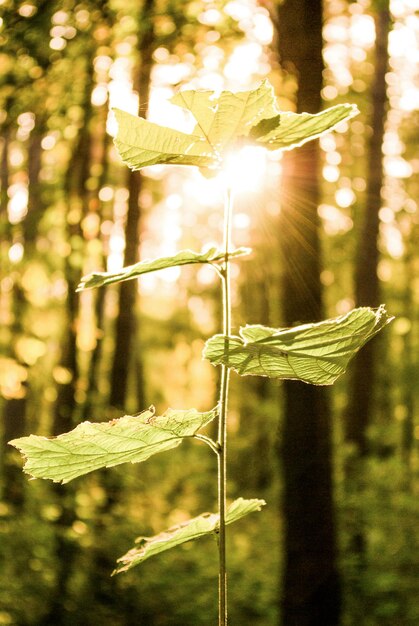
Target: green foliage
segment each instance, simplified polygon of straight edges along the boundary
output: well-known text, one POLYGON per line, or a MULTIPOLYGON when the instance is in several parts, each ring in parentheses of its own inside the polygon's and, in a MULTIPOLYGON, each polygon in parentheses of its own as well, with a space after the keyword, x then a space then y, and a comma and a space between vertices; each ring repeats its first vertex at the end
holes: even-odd
MULTIPOLYGON (((197 253, 190 250, 181 251, 175 255, 168 257, 163 257, 152 260, 145 260, 115 272, 94 272, 82 278, 77 290, 78 291, 133 279, 143 274, 159 270, 182 265, 203 263, 214 264, 221 263, 224 259, 224 253, 215 248, 211 248, 206 252, 197 253)), ((242 247, 229 252, 229 257, 233 258, 245 255, 251 253, 249 248, 242 247)))
MULTIPOLYGON (((220 515, 212 513, 204 513, 179 525, 152 537, 140 537, 135 540, 138 546, 131 549, 118 560, 119 565, 113 573, 115 574, 124 572, 141 563, 150 557, 182 544, 219 531, 219 523, 220 515)), ((263 500, 254 499, 246 500, 242 498, 238 498, 227 508, 225 524, 230 524, 252 512, 260 510, 262 506, 266 504, 263 500)))
POLYGON ((155 164, 197 165, 208 175, 208 170, 220 168, 225 156, 244 141, 263 146, 269 150, 290 149, 297 147, 333 129, 337 124, 358 114, 356 106, 346 104, 338 105, 318 114, 280 112, 276 104, 272 86, 265 80, 258 89, 234 93, 225 90, 217 98, 213 91, 180 91, 170 101, 189 111, 198 122, 190 135, 158 125, 115 108, 118 129, 115 144, 123 161, 133 170, 155 164))
MULTIPOLYGON (((255 325, 242 328, 239 337, 227 337, 231 313, 229 263, 231 258, 247 253, 247 248, 230 251, 231 193, 226 202, 225 232, 223 253, 214 248, 203 254, 185 250, 173 256, 141 262, 114 273, 94 273, 82 279, 78 290, 124 281, 158 269, 194 263, 210 263, 216 267, 223 286, 223 335, 216 335, 207 342, 204 355, 211 363, 223 366, 219 408, 205 413, 169 410, 161 416, 155 416, 152 408, 136 416, 128 416, 106 423, 82 423, 70 432, 51 439, 34 435, 11 441, 27 458, 24 470, 33 476, 64 483, 99 468, 110 467, 126 462, 141 462, 158 452, 177 447, 185 437, 202 439, 217 453, 219 463, 219 514, 204 514, 164 533, 138 539, 138 545, 120 559, 116 572, 125 571, 154 555, 207 534, 219 533, 220 580, 225 580, 225 526, 262 507, 265 501, 238 499, 226 510, 226 442, 225 437, 227 412, 229 368, 241 373, 301 380, 316 384, 330 384, 345 371, 348 362, 358 349, 390 321, 383 306, 376 310, 367 308, 357 309, 342 317, 315 324, 309 324, 291 329, 276 329, 255 325), (219 424, 219 439, 215 442, 197 432, 217 416, 219 424)), ((115 144, 123 161, 133 170, 156 164, 197 165, 206 176, 220 169, 226 156, 244 143, 252 143, 270 150, 291 149, 318 137, 358 113, 356 106, 342 104, 315 115, 280 112, 277 106, 272 88, 266 80, 257 89, 235 93, 223 91, 217 98, 213 91, 183 91, 172 97, 172 103, 182 107, 194 117, 196 124, 191 134, 164 127, 115 109, 118 128, 115 144)), ((226 624, 225 585, 220 584, 220 624, 226 624)))
POLYGON ((127 416, 107 422, 99 423, 83 422, 70 432, 51 438, 32 435, 11 441, 10 444, 19 449, 28 458, 23 470, 35 478, 51 479, 55 482, 65 483, 99 468, 111 467, 127 462, 136 463, 145 461, 154 454, 177 447, 185 437, 192 437, 217 416, 217 409, 207 412, 201 413, 193 409, 184 411, 168 409, 162 416, 155 416, 154 406, 137 416, 127 416))
POLYGON ((207 341, 203 355, 214 365, 224 364, 242 375, 255 375, 286 379, 294 379, 317 385, 330 385, 344 372, 350 360, 363 345, 393 319, 387 315, 383 305, 376 310, 366 307, 356 309, 343 316, 313 324, 307 324, 288 329, 277 329, 256 325, 246 326, 240 329, 240 336, 226 337, 222 335, 216 335, 207 341))

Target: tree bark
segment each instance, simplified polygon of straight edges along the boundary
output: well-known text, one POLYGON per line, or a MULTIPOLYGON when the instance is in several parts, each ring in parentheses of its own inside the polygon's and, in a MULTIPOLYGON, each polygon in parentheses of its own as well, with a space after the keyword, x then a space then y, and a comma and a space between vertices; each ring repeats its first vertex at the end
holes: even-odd
POLYGON ((24 237, 26 246, 26 256, 29 257, 38 234, 39 224, 44 212, 44 204, 42 200, 40 177, 42 162, 42 148, 41 144, 45 131, 46 119, 44 115, 37 115, 36 124, 29 137, 28 158, 28 212, 22 224, 24 237))
MULTIPOLYGON (((69 430, 74 426, 73 420, 76 403, 76 387, 79 374, 77 352, 77 321, 79 309, 79 296, 76 289, 81 277, 81 267, 73 265, 70 253, 65 262, 65 273, 67 284, 66 315, 66 323, 64 329, 60 366, 68 372, 68 380, 61 382, 57 385, 57 397, 54 408, 53 431, 54 436, 69 430)), ((91 95, 93 84, 93 50, 86 60, 87 73, 83 106, 84 114, 84 124, 80 132, 77 143, 67 169, 65 188, 68 205, 67 209, 68 214, 74 205, 79 206, 81 210, 80 220, 75 224, 66 222, 68 242, 71 242, 73 238, 82 236, 80 223, 86 212, 87 198, 86 182, 89 177, 91 153, 90 123, 92 115, 91 95)))
MULTIPOLYGON (((346 441, 354 446, 354 453, 345 460, 345 489, 353 510, 348 510, 349 518, 353 520, 348 543, 354 565, 354 570, 349 585, 349 594, 354 598, 353 615, 356 621, 362 621, 365 611, 366 602, 363 583, 363 577, 366 565, 366 549, 365 520, 363 508, 363 495, 366 484, 366 473, 365 460, 369 453, 367 431, 372 419, 374 407, 374 389, 376 378, 376 362, 377 338, 366 344, 356 357, 352 365, 349 387, 348 402, 344 413, 346 441)), ((379 306, 379 281, 377 272, 379 257, 378 245, 379 227, 379 210, 381 206, 381 190, 383 179, 382 149, 387 101, 385 76, 388 65, 388 37, 390 25, 389 0, 384 0, 376 3, 375 25, 376 29, 375 66, 374 80, 372 86, 372 116, 371 125, 373 130, 368 148, 367 183, 364 219, 361 229, 356 259, 354 283, 355 301, 357 306, 379 306)))
MULTIPOLYGON (((10 140, 11 130, 10 125, 5 125, 2 130, 3 140, 0 169, 0 184, 1 188, 0 195, 0 215, 7 215, 8 198, 9 176, 10 178, 9 163, 9 158, 10 140)), ((2 223, 0 226, 3 228, 2 223)))
MULTIPOLYGON (((57 383, 57 396, 53 412, 52 435, 58 435, 74 428, 76 405, 76 390, 79 373, 77 347, 77 323, 79 308, 79 296, 76 289, 80 279, 81 269, 77 264, 72 264, 71 253, 65 260, 65 273, 68 290, 64 315, 66 320, 63 332, 60 360, 59 364, 68 375, 68 379, 57 383)), ((60 625, 66 623, 67 614, 66 601, 68 594, 68 587, 78 553, 78 544, 68 531, 77 518, 75 502, 76 487, 72 485, 61 485, 53 484, 50 491, 55 495, 60 514, 54 523, 55 527, 56 577, 49 599, 49 609, 43 620, 45 626, 60 625)), ((66 221, 67 237, 70 243, 74 237, 82 238, 81 222, 86 210, 88 195, 86 184, 90 174, 91 150, 90 122, 93 114, 91 100, 93 84, 93 62, 94 48, 89 45, 86 55, 86 73, 82 106, 84 111, 84 123, 81 129, 71 158, 68 164, 64 186, 67 202, 67 217, 74 205, 81 208, 80 220, 75 224, 66 221)))
MULTIPOLYGON (((374 307, 379 305, 379 281, 377 272, 379 257, 377 241, 379 234, 379 210, 381 206, 381 191, 383 180, 382 149, 387 101, 385 76, 388 68, 388 37, 390 25, 389 0, 382 0, 375 14, 376 34, 375 65, 375 76, 372 88, 372 116, 371 125, 373 130, 369 144, 368 153, 366 203, 356 260, 355 279, 355 301, 357 306, 370 306, 374 307)), ((375 340, 367 343, 354 360, 349 395, 349 400, 346 412, 346 439, 355 445, 362 457, 368 453, 367 428, 371 421, 373 405, 373 393, 376 369, 375 362, 375 352, 377 344, 375 340)))
MULTIPOLYGON (((16 510, 21 509, 24 503, 24 488, 25 480, 15 451, 7 444, 11 440, 25 435, 25 430, 29 388, 27 381, 23 381, 21 391, 18 397, 7 398, 4 402, 2 409, 2 452, 1 459, 2 481, 3 486, 1 499, 16 510)), ((19 284, 14 284, 12 304, 13 312, 12 336, 18 338, 22 336, 23 332, 21 320, 22 308, 26 306, 26 300, 22 289, 19 284)), ((16 363, 28 370, 27 366, 18 359, 13 345, 10 352, 16 358, 16 363)))
MULTIPOLYGON (((16 508, 22 507, 24 502, 24 478, 20 468, 15 462, 15 454, 7 444, 10 440, 24 435, 27 417, 29 387, 28 380, 22 384, 23 392, 22 397, 8 398, 5 402, 3 408, 3 440, 4 448, 3 471, 3 499, 16 508)), ((28 144, 27 166, 28 174, 28 214, 22 224, 23 237, 25 248, 25 258, 31 258, 37 235, 37 225, 41 215, 40 184, 39 178, 42 153, 41 142, 44 130, 44 118, 39 117, 37 124, 31 133, 28 144), (31 228, 27 226, 28 219, 31 223, 31 228)), ((16 340, 26 334, 24 319, 28 306, 24 290, 17 281, 14 286, 12 303, 13 311, 13 336, 16 340)), ((5 132, 1 174, 2 194, 1 200, 2 208, 5 212, 6 228, 13 233, 13 229, 7 222, 7 209, 8 199, 7 192, 9 177, 8 153, 12 127, 8 126, 5 132)), ((21 361, 13 346, 11 352, 17 363, 28 371, 27 364, 21 361)))
MULTIPOLYGON (((137 292, 137 281, 126 281, 119 284, 119 311, 116 323, 115 349, 111 375, 111 381, 110 404, 121 409, 125 407, 128 385, 128 378, 131 365, 135 366, 137 393, 137 402, 140 408, 144 405, 142 362, 139 356, 135 351, 138 338, 138 323, 136 314, 137 292)), ((153 60, 152 55, 155 47, 154 22, 154 0, 146 0, 141 15, 141 35, 139 39, 139 50, 140 60, 134 81, 134 85, 140 96, 140 105, 138 113, 145 117, 147 113, 150 87, 150 77, 153 60)), ((129 170, 128 174, 127 183, 129 194, 127 216, 125 230, 125 243, 124 266, 139 262, 139 232, 141 215, 140 196, 143 180, 141 172, 129 170)))
MULTIPOLYGON (((328 396, 324 387, 310 386, 298 381, 284 381, 284 423, 279 451, 284 477, 283 508, 285 530, 283 587, 282 592, 282 625, 287 626, 336 626, 340 620, 340 580, 336 562, 335 523, 333 501, 330 412, 328 396)), ((281 286, 282 292, 282 316, 287 326, 320 320, 323 316, 320 272, 321 268, 319 235, 320 227, 317 209, 319 198, 319 146, 317 141, 284 155, 281 205, 279 225, 280 250, 283 262, 281 286)), ((322 56, 322 0, 285 1, 277 5, 273 16, 277 31, 279 61, 284 71, 296 76, 298 81, 296 100, 297 112, 318 113, 321 108, 321 96, 323 63, 322 56)))
MULTIPOLYGON (((92 419, 92 410, 94 410, 100 415, 104 407, 105 399, 100 393, 99 384, 102 360, 105 317, 106 289, 102 288, 95 290, 95 309, 96 331, 97 335, 96 340, 96 344, 92 352, 86 377, 87 381, 87 388, 86 399, 83 407, 82 416, 83 420, 92 419)), ((101 133, 100 144, 100 160, 99 160, 101 172, 98 183, 98 189, 100 189, 107 183, 109 172, 109 148, 112 140, 106 130, 106 124, 108 113, 108 103, 101 109, 97 132, 101 133)), ((107 208, 107 203, 98 201, 98 210, 102 224, 106 220, 112 220, 113 216, 111 207, 107 208)), ((103 254, 103 265, 106 266, 106 258, 103 254)))

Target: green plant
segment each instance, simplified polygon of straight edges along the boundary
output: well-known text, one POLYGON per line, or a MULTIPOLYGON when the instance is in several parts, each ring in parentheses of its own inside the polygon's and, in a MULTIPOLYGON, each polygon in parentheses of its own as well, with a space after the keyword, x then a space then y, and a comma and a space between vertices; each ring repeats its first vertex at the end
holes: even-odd
MULTIPOLYGON (((314 324, 307 324, 289 329, 277 329, 252 324, 241 328, 237 336, 231 333, 230 261, 249 252, 246 248, 233 249, 231 243, 233 196, 231 187, 227 182, 224 221, 224 241, 221 249, 198 253, 187 250, 172 256, 141 262, 115 273, 94 273, 84 278, 79 286, 80 290, 135 278, 144 273, 186 264, 205 263, 211 265, 220 277, 223 303, 223 333, 209 338, 204 349, 204 358, 221 367, 220 393, 218 405, 210 411, 201 413, 195 410, 169 410, 157 417, 153 407, 136 416, 126 416, 104 423, 84 422, 68 433, 52 438, 31 435, 9 442, 24 454, 27 460, 23 469, 32 476, 64 483, 99 468, 144 461, 154 454, 178 446, 184 438, 191 437, 206 443, 216 455, 218 462, 218 514, 206 513, 154 537, 140 537, 133 548, 119 559, 115 573, 126 571, 150 557, 185 542, 212 533, 217 534, 219 549, 219 625, 227 624, 227 607, 225 541, 226 526, 264 505, 264 500, 239 498, 227 507, 226 496, 227 448, 227 420, 230 370, 234 370, 242 375, 259 375, 283 379, 298 379, 310 384, 330 385, 344 372, 349 361, 359 348, 390 321, 384 307, 356 309, 344 316, 314 324), (218 420, 218 438, 214 440, 199 431, 213 420, 218 420)), ((292 149, 332 129, 340 122, 357 114, 356 106, 344 104, 333 107, 317 115, 286 113, 278 111, 272 87, 264 81, 256 90, 234 93, 224 91, 217 97, 211 91, 181 91, 172 98, 172 102, 187 109, 195 118, 196 125, 191 135, 157 125, 119 110, 115 111, 119 127, 115 144, 124 162, 133 169, 160 163, 198 166, 207 177, 222 169, 225 159, 239 146, 248 143, 264 146, 269 150, 292 149)))

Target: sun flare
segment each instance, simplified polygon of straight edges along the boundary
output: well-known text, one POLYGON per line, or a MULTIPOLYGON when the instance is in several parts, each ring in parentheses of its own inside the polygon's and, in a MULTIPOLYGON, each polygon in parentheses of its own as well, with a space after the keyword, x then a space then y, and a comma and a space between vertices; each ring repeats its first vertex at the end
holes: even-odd
POLYGON ((256 146, 246 146, 238 150, 230 153, 225 159, 223 168, 219 176, 220 183, 233 189, 234 193, 251 192, 256 192, 262 188, 267 172, 267 154, 264 148, 256 146))

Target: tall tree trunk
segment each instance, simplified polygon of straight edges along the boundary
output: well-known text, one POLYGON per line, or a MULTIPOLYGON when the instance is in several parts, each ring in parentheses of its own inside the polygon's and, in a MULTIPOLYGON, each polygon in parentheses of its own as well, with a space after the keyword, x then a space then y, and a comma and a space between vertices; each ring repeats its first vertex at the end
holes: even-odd
MULTIPOLYGON (((75 393, 78 376, 77 341, 77 320, 79 308, 79 296, 76 290, 81 274, 81 269, 78 264, 74 264, 70 254, 66 257, 65 266, 65 272, 67 284, 66 314, 60 364, 67 374, 57 385, 57 397, 54 409, 53 434, 57 435, 72 428, 76 399, 75 393)), ((87 193, 86 182, 90 175, 91 143, 90 131, 89 127, 92 115, 91 94, 93 86, 93 57, 86 57, 87 71, 83 108, 84 112, 84 125, 80 132, 76 146, 67 170, 65 186, 65 190, 68 203, 67 212, 67 218, 74 206, 80 208, 80 220, 75 224, 67 219, 66 227, 68 241, 71 242, 73 238, 82 237, 80 223, 87 210, 87 193)))
MULTIPOLYGON (((390 25, 389 0, 384 0, 378 4, 375 16, 376 31, 375 76, 372 88, 372 116, 371 125, 373 130, 369 144, 368 155, 366 202, 365 211, 356 260, 355 279, 355 300, 357 306, 379 306, 379 281, 377 271, 379 256, 377 241, 379 233, 379 210, 381 206, 381 191, 383 180, 382 149, 387 100, 385 76, 388 68, 388 37, 390 25)), ((346 411, 346 440, 355 444, 362 457, 367 453, 366 431, 371 420, 373 392, 376 368, 374 359, 377 339, 367 344, 354 360, 348 405, 346 411)))
POLYGON ((36 124, 29 137, 28 158, 28 210, 25 219, 22 224, 26 250, 26 256, 30 257, 31 252, 37 236, 39 223, 42 218, 45 206, 42 201, 40 175, 42 163, 42 148, 41 144, 46 128, 46 117, 43 115, 37 115, 36 124))
MULTIPOLYGON (((411 324, 403 339, 404 344, 403 351, 403 374, 402 401, 405 407, 406 411, 402 424, 401 447, 402 458, 406 466, 409 486, 413 475, 413 457, 415 434, 415 387, 411 382, 419 379, 419 371, 418 362, 414 355, 418 353, 415 350, 415 326, 419 317, 415 308, 414 290, 413 287, 415 279, 414 260, 415 262, 413 250, 409 249, 406 254, 404 259, 406 284, 405 285, 404 310, 407 318, 411 324)), ((415 246, 414 237, 411 245, 415 246)))
MULTIPOLYGON (((103 335, 103 329, 105 321, 106 288, 96 290, 95 299, 95 314, 97 334, 96 343, 92 353, 87 374, 87 393, 82 415, 84 420, 92 418, 92 409, 99 409, 99 415, 103 406, 103 400, 99 403, 99 382, 100 368, 102 357, 103 335)), ((106 131, 106 123, 108 111, 106 106, 100 119, 102 128, 101 149, 101 156, 100 160, 101 170, 98 187, 100 190, 106 183, 109 170, 109 161, 108 154, 110 143, 110 137, 106 131)), ((99 207, 100 218, 102 222, 106 220, 111 220, 112 216, 111 211, 105 209, 105 203, 101 203, 99 207)), ((104 266, 107 259, 103 258, 104 266)))
MULTIPOLYGON (((2 500, 18 511, 24 505, 24 486, 25 480, 19 463, 13 449, 7 444, 11 440, 23 436, 25 432, 27 406, 28 386, 26 379, 22 383, 19 391, 15 397, 7 398, 4 403, 2 414, 2 481, 3 485, 2 494, 2 500)), ((22 308, 26 306, 26 300, 20 284, 14 284, 12 303, 13 308, 11 333, 15 340, 21 337, 23 332, 21 318, 22 308)), ((27 371, 27 366, 15 357, 18 364, 27 371)), ((10 350, 14 354, 14 344, 10 350)))
MULTIPOLYGON (((282 625, 287 626, 336 626, 340 619, 340 581, 336 561, 335 525, 332 488, 331 431, 329 403, 325 388, 312 386, 296 381, 286 381, 284 385, 284 420, 280 453, 284 476, 283 509, 285 528, 284 551, 285 556, 282 597, 282 625)), ((319 197, 319 142, 311 142, 305 146, 284 155, 279 237, 283 262, 282 285, 283 318, 286 325, 316 321, 323 317, 320 275, 319 219, 317 212, 319 197)), ((322 0, 284 0, 278 7, 273 21, 277 26, 279 60, 283 69, 297 77, 298 87, 296 102, 297 112, 317 113, 321 108, 321 96, 323 63, 322 56, 322 0)))
MULTIPOLYGON (((52 434, 57 435, 70 430, 74 427, 74 421, 76 406, 76 387, 79 374, 77 351, 77 320, 79 309, 79 298, 76 288, 80 279, 81 269, 78 264, 73 265, 71 256, 67 256, 65 264, 65 272, 68 288, 65 316, 66 320, 62 342, 60 365, 65 375, 57 386, 57 397, 53 413, 52 434)), ((77 554, 77 544, 68 532, 77 517, 75 506, 75 487, 71 485, 53 485, 52 489, 60 509, 60 515, 55 522, 56 558, 56 580, 49 599, 49 609, 43 620, 44 626, 58 626, 66 623, 67 616, 66 599, 68 591, 68 582, 72 574, 77 554)), ((68 241, 75 237, 82 235, 80 225, 83 216, 86 212, 87 196, 86 182, 90 175, 91 151, 90 123, 92 115, 91 95, 93 86, 93 47, 86 56, 86 80, 83 106, 84 114, 84 124, 80 132, 72 157, 69 162, 64 186, 68 203, 67 218, 74 207, 80 207, 80 219, 75 225, 67 219, 66 225, 68 241)))
MULTIPOLYGON (((0 167, 0 215, 7 215, 8 196, 9 178, 10 174, 9 167, 9 159, 10 141, 11 129, 9 125, 3 127, 2 132, 3 138, 3 142, 0 167)), ((0 227, 3 228, 3 224, 0 224, 0 227)))
MULTIPOLYGON (((365 458, 368 454, 367 430, 372 418, 375 382, 376 378, 376 360, 377 338, 366 344, 353 361, 349 385, 348 402, 345 412, 345 440, 354 446, 354 453, 346 460, 345 473, 348 501, 353 503, 353 511, 349 510, 349 519, 353 520, 348 543, 354 567, 348 588, 349 593, 353 598, 353 616, 356 621, 362 621, 365 610, 365 601, 363 583, 363 577, 366 564, 366 546, 365 525, 362 496, 365 488, 366 478, 365 458)), ((382 148, 387 100, 385 75, 388 67, 388 37, 390 25, 389 0, 380 0, 376 4, 375 22, 376 34, 375 57, 375 72, 372 87, 372 117, 371 124, 373 131, 369 142, 368 151, 366 201, 363 223, 360 234, 355 270, 355 302, 357 306, 379 306, 379 281, 377 272, 379 256, 377 241, 379 234, 379 210, 381 206, 381 190, 383 181, 382 148)))
MULTIPOLYGON (((136 350, 138 327, 136 312, 137 294, 137 281, 127 281, 121 283, 119 287, 119 311, 116 323, 115 349, 111 375, 110 405, 124 409, 126 401, 130 367, 134 366, 136 374, 137 392, 137 399, 140 409, 144 404, 144 398, 142 368, 142 362, 136 350)), ((140 17, 141 31, 139 38, 139 49, 140 61, 134 79, 134 85, 140 96, 139 114, 145 117, 147 113, 150 87, 150 77, 153 60, 152 55, 155 47, 154 22, 154 0, 146 0, 140 17)), ((129 194, 128 207, 125 230, 125 244, 124 265, 130 265, 138 262, 139 232, 141 215, 140 196, 143 180, 141 173, 137 171, 129 171, 127 183, 129 194)))
MULTIPOLYGON (((19 509, 24 503, 24 476, 15 463, 15 455, 6 444, 10 440, 24 435, 26 425, 29 387, 27 379, 23 384, 19 397, 9 398, 5 401, 3 409, 3 442, 5 449, 3 461, 3 500, 19 509)), ((29 136, 27 160, 28 180, 28 213, 22 224, 26 258, 30 259, 35 246, 37 235, 37 226, 42 213, 42 203, 40 199, 40 175, 42 155, 41 141, 44 133, 45 127, 44 117, 39 116, 35 127, 29 136)), ((29 305, 24 290, 19 283, 15 283, 13 291, 12 311, 13 321, 13 336, 15 341, 26 334, 25 317, 29 305)), ((10 127, 8 127, 5 135, 2 159, 2 206, 7 212, 7 189, 9 176, 8 157, 8 150, 10 139, 10 127)), ((17 363, 28 371, 27 364, 21 361, 13 346, 12 353, 17 363)))

